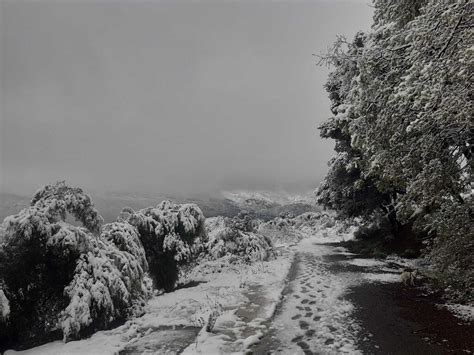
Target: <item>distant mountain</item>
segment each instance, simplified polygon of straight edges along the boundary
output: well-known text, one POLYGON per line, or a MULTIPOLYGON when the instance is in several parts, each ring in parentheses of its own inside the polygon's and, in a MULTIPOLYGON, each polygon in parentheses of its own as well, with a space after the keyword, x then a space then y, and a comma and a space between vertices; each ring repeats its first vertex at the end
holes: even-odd
MULTIPOLYGON (((252 213, 258 218, 265 220, 269 220, 284 214, 298 215, 305 212, 321 210, 315 204, 310 194, 306 195, 293 195, 286 193, 280 193, 261 191, 254 192, 244 191, 226 191, 219 196, 207 197, 198 197, 190 198, 178 197, 162 194, 152 194, 148 195, 132 193, 113 192, 101 193, 90 193, 96 207, 107 223, 115 220, 123 208, 128 207, 136 210, 151 206, 155 206, 165 199, 179 203, 196 203, 201 209, 206 217, 224 216, 233 217, 244 211, 252 213)), ((0 222, 9 215, 16 214, 22 209, 28 206, 31 197, 27 197, 8 193, 0 193, 0 222)))
POLYGON ((283 191, 276 192, 274 191, 254 191, 239 190, 235 191, 225 191, 221 193, 226 198, 235 202, 238 204, 244 204, 249 203, 256 201, 261 204, 265 202, 269 204, 278 205, 286 205, 296 203, 300 203, 312 205, 316 203, 312 192, 308 192, 304 194, 293 194, 283 191))
POLYGON ((206 217, 213 217, 218 216, 233 217, 237 215, 242 211, 246 211, 252 213, 258 218, 265 220, 272 219, 283 214, 289 214, 298 215, 305 212, 321 210, 315 204, 311 195, 293 195, 285 193, 278 193, 262 191, 255 192, 243 191, 223 191, 220 196, 187 198, 167 195, 163 194, 153 194, 147 195, 132 193, 123 193, 119 192, 100 194, 91 194, 94 202, 96 206, 104 218, 106 222, 114 221, 124 207, 129 207, 135 210, 151 206, 155 206, 164 200, 170 200, 177 203, 195 203, 200 207, 206 217))
POLYGON ((314 199, 311 194, 299 195, 290 194, 285 192, 253 191, 231 191, 222 193, 223 196, 234 203, 241 209, 252 213, 258 218, 265 220, 269 220, 281 215, 291 215, 296 216, 306 212, 317 211, 321 211, 320 207, 316 205, 314 199))
POLYGON ((237 204, 227 199, 223 198, 206 197, 200 198, 187 198, 156 194, 152 196, 145 196, 137 194, 115 193, 108 193, 106 194, 91 194, 93 200, 96 207, 107 222, 114 221, 124 207, 129 207, 136 210, 151 206, 155 206, 164 200, 170 200, 177 203, 195 203, 200 207, 206 217, 213 217, 221 215, 228 217, 236 216, 241 210, 237 204))
POLYGON ((231 217, 237 216, 242 209, 234 202, 228 199, 222 198, 214 198, 202 199, 186 199, 181 202, 188 203, 194 203, 198 205, 201 209, 203 213, 207 218, 212 217, 220 216, 231 217))
POLYGON ((0 223, 3 222, 4 218, 11 215, 18 213, 22 209, 28 206, 31 198, 14 194, 9 193, 5 193, 1 192, 0 195, 0 223))

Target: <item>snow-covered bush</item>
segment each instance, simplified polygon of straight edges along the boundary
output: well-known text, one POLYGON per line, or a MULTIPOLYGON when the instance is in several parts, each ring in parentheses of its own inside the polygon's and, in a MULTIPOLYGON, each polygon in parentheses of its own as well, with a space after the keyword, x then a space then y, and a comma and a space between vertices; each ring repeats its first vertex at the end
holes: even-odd
POLYGON ((333 212, 324 211, 326 212, 308 212, 300 215, 294 218, 291 222, 295 228, 306 235, 311 234, 317 233, 322 229, 335 227, 336 223, 336 214, 333 212))
MULTIPOLYGON (((445 285, 450 284, 455 287, 448 288, 448 296, 455 301, 462 302, 474 303, 474 239, 472 231, 472 210, 463 204, 447 200, 442 207, 442 213, 427 216, 426 220, 428 224, 432 229, 437 231, 437 237, 429 245, 429 258, 437 268, 443 274, 440 281, 446 280, 445 285)), ((472 206, 472 196, 465 196, 466 205, 472 206)))
POLYGON ((108 241, 112 243, 127 256, 132 256, 137 259, 138 263, 135 267, 141 267, 143 271, 148 269, 145 251, 140 240, 136 228, 127 223, 119 222, 114 222, 104 225, 101 231, 101 237, 104 241, 108 241))
POLYGON ((194 204, 176 204, 170 201, 163 201, 156 207, 150 207, 137 211, 125 208, 120 219, 137 228, 141 242, 144 247, 151 275, 156 288, 162 288, 170 291, 175 285, 179 275, 180 267, 190 262, 194 255, 193 241, 204 234, 204 216, 198 206, 194 204))
POLYGON ((248 262, 259 260, 266 260, 273 255, 272 241, 269 238, 257 232, 249 231, 242 229, 248 225, 238 218, 215 217, 206 219, 205 223, 207 235, 206 250, 209 257, 216 259, 228 255, 237 257, 236 261, 238 260, 248 262))
POLYGON ((294 227, 294 218, 277 217, 267 222, 262 223, 258 227, 258 233, 267 236, 271 240, 273 244, 292 243, 298 242, 302 239, 304 235, 299 230, 294 227))
POLYGON ((68 305, 61 314, 60 321, 60 326, 66 339, 77 337, 82 330, 92 326, 97 329, 105 328, 113 321, 140 314, 145 302, 151 295, 151 280, 146 273, 148 267, 145 257, 145 253, 139 239, 137 231, 128 224, 115 222, 104 226, 100 238, 92 237, 83 230, 78 230, 74 227, 70 227, 52 238, 51 244, 61 250, 68 248, 69 240, 68 234, 72 232, 76 234, 76 245, 83 245, 85 250, 80 255, 76 262, 72 281, 63 290, 70 300, 68 305))
POLYGON ((323 231, 325 235, 335 235, 347 233, 347 225, 342 221, 337 219, 336 213, 328 211, 322 212, 309 212, 303 213, 295 217, 278 217, 267 222, 263 223, 258 226, 258 232, 268 237, 274 244, 281 243, 294 243, 300 241, 302 238, 315 235, 323 231))
POLYGON ((67 186, 64 181, 54 184, 45 186, 36 192, 29 206, 35 206, 40 209, 45 210, 51 220, 58 219, 65 221, 68 213, 70 214, 83 224, 83 226, 93 233, 99 233, 103 219, 95 208, 92 201, 91 197, 80 188, 67 186))
POLYGON ((23 346, 30 345, 62 335, 65 340, 73 339, 94 330, 107 327, 114 321, 123 319, 137 312, 151 293, 146 261, 136 229, 125 223, 114 223, 104 226, 102 234, 97 236, 102 219, 94 207, 90 198, 79 189, 68 187, 63 183, 48 186, 37 192, 29 207, 4 220, 5 238, 0 247, 0 281, 4 295, 8 299, 10 312, 8 327, 0 335, 0 343, 6 346, 21 342, 23 346), (71 225, 65 222, 68 213, 84 223, 85 228, 71 225))

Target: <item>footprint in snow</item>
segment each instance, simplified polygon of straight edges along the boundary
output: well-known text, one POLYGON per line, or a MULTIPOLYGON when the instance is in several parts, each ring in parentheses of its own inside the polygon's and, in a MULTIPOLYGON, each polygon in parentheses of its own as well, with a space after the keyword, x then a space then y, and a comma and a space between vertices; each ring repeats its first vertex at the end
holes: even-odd
POLYGON ((309 345, 305 342, 303 341, 301 341, 296 344, 301 347, 303 350, 307 350, 309 349, 309 345))
POLYGON ((301 335, 299 336, 297 336, 291 340, 292 342, 296 343, 302 340, 303 338, 303 336, 301 335))
POLYGON ((325 341, 325 345, 329 345, 334 343, 334 339, 330 338, 329 338, 325 341))
POLYGON ((308 323, 305 321, 301 320, 300 322, 299 320, 299 327, 304 330, 308 329, 309 327, 309 323, 308 323))

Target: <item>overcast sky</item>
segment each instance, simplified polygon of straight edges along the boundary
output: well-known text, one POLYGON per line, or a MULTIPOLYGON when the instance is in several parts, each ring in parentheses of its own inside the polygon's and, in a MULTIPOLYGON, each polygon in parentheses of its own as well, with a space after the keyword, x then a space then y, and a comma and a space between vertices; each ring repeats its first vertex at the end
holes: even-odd
POLYGON ((372 10, 368 1, 154 1, 9 1, 1 0, 1 75, 0 178, 2 191, 29 194, 44 184, 64 179, 70 183, 92 189, 108 190, 200 193, 229 189, 304 189, 317 186, 327 170, 326 162, 332 154, 333 143, 319 138, 317 126, 330 115, 328 98, 323 86, 328 72, 327 68, 317 66, 312 54, 324 52, 339 33, 352 37, 356 31, 370 28, 372 10))

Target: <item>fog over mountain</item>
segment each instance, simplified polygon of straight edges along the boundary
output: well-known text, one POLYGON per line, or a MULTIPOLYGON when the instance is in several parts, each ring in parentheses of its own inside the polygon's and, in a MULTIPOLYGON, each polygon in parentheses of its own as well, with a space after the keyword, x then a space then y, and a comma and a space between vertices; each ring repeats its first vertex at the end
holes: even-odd
POLYGON ((338 34, 345 33, 350 38, 358 29, 369 29, 372 9, 365 1, 140 1, 136 2, 116 1, 1 1, 1 90, 0 171, 1 191, 29 196, 42 185, 64 179, 71 184, 98 191, 130 191, 190 194, 207 193, 232 189, 313 189, 327 170, 327 162, 332 153, 332 143, 319 138, 317 127, 329 114, 329 101, 322 85, 328 73, 327 68, 316 66, 317 59, 311 54, 324 52, 338 34))

